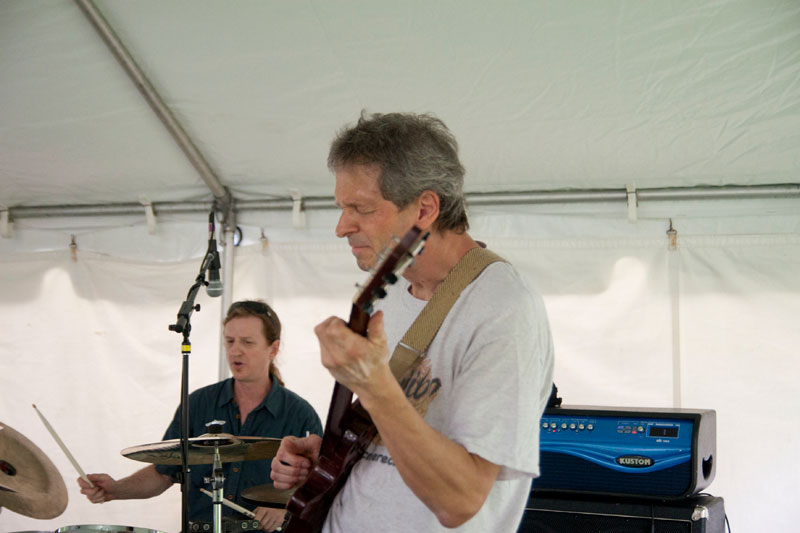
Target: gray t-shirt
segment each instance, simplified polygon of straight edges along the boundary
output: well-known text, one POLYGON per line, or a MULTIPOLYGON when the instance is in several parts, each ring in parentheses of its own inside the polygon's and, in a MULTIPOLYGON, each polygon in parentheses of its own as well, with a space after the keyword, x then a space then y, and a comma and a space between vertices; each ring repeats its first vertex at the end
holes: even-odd
MULTIPOLYGON (((482 508, 473 518, 459 528, 447 529, 440 525, 436 517, 405 485, 385 447, 373 443, 358 463, 332 505, 323 529, 324 533, 365 533, 401 531, 516 532, 529 494, 532 479, 539 474, 539 421, 551 390, 553 365, 552 341, 543 301, 508 263, 493 263, 464 290, 452 308, 413 377, 403 383, 407 397, 431 400, 423 417, 429 425, 470 452, 501 466, 501 471, 482 508)), ((402 278, 378 307, 384 310, 388 344, 391 350, 400 340, 427 302, 415 298, 408 291, 409 283, 402 278)))

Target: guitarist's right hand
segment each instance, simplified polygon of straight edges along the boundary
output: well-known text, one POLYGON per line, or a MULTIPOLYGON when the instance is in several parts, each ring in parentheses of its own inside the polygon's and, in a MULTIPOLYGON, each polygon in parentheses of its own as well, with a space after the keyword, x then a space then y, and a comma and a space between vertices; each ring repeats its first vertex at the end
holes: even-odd
POLYGON ((283 438, 276 456, 272 459, 270 476, 276 489, 287 490, 300 486, 305 481, 317 460, 322 442, 321 436, 313 434, 304 438, 289 436, 283 438))

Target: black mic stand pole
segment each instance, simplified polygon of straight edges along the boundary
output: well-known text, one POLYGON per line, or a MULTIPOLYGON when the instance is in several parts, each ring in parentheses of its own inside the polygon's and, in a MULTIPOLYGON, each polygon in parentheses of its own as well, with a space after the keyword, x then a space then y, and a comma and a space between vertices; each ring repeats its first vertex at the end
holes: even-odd
POLYGON ((183 337, 181 346, 182 360, 181 392, 180 407, 181 418, 180 422, 181 444, 181 464, 182 468, 180 477, 182 496, 182 533, 189 533, 188 508, 188 495, 190 487, 190 471, 188 463, 188 451, 189 437, 188 374, 189 356, 191 352, 191 344, 189 336, 191 330, 190 317, 193 311, 200 311, 200 305, 194 303, 198 289, 208 284, 205 279, 207 271, 215 253, 209 249, 204 258, 199 274, 189 291, 186 299, 182 304, 177 315, 177 322, 169 326, 169 330, 182 333, 183 337))

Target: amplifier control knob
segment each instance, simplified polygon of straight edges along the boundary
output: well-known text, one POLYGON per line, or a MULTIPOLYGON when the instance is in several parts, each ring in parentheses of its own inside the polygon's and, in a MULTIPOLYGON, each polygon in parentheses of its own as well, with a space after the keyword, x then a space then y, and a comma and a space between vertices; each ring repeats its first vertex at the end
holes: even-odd
POLYGON ((592 431, 594 429, 594 425, 593 424, 589 424, 586 426, 587 430, 592 431))
POLYGON ((578 424, 578 428, 579 430, 583 430, 585 429, 585 425, 583 423, 579 423, 581 424, 578 424))

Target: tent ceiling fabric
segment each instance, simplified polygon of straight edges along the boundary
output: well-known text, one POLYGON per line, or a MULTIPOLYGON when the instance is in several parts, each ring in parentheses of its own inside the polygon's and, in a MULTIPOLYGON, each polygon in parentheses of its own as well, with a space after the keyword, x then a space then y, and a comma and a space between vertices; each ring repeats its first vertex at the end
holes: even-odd
MULTIPOLYGON (((325 163, 328 143, 339 126, 357 119, 360 110, 433 112, 448 124, 459 140, 470 192, 616 188, 797 183, 800 163, 800 3, 783 0, 726 0, 714 2, 622 0, 590 3, 553 1, 497 2, 408 2, 244 1, 236 2, 139 0, 135 2, 96 1, 98 7, 225 185, 238 199, 287 198, 293 188, 308 196, 330 196, 333 187, 325 163)), ((76 4, 62 0, 0 1, 0 204, 6 207, 137 202, 144 196, 155 203, 210 200, 209 190, 76 4)))

